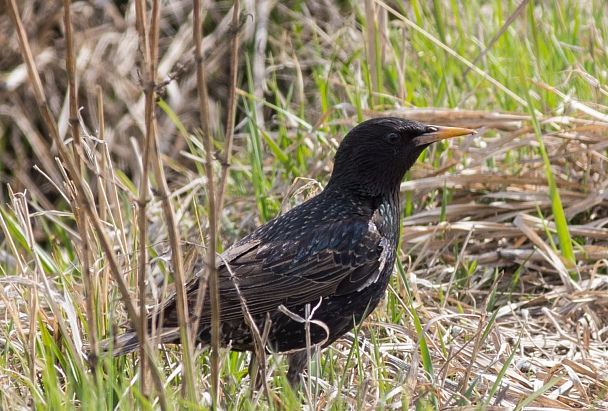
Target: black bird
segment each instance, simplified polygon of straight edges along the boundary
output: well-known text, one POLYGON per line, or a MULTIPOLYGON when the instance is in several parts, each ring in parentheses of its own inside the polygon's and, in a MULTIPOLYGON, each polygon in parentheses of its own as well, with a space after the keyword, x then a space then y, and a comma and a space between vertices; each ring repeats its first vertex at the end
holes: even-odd
MULTIPOLYGON (((391 117, 368 120, 353 128, 342 141, 335 156, 334 170, 326 187, 320 194, 261 226, 226 251, 218 260, 220 314, 221 320, 221 344, 237 351, 254 351, 254 341, 252 331, 246 322, 235 282, 261 334, 265 324, 269 324, 267 346, 274 352, 290 352, 288 379, 293 384, 297 383, 305 367, 307 336, 304 323, 294 320, 293 315, 305 318, 307 305, 312 309, 318 305, 312 316, 309 331, 310 342, 324 348, 346 333, 373 311, 385 294, 395 264, 400 228, 399 186, 405 174, 426 147, 439 140, 476 133, 470 129, 430 126, 414 121, 391 117)), ((149 318, 149 329, 156 329, 161 343, 180 343, 175 296, 170 296, 149 318)), ((200 316, 197 338, 198 342, 206 345, 211 343, 211 309, 207 292, 200 316)), ((120 355, 135 350, 138 345, 137 335, 132 331, 114 339, 113 355, 120 355)), ((194 309, 202 271, 187 284, 190 315, 194 309)))

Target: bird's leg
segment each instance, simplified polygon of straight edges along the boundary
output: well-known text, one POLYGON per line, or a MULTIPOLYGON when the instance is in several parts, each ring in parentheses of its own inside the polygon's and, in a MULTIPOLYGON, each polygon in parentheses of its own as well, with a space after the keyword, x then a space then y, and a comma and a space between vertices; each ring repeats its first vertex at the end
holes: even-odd
POLYGON ((262 368, 261 368, 256 355, 255 352, 251 352, 251 357, 248 368, 248 372, 250 377, 251 382, 252 392, 260 390, 264 381, 264 377, 262 368))
POLYGON ((249 320, 248 322, 254 338, 254 349, 251 354, 251 358, 248 369, 251 381, 251 385, 257 392, 264 384, 267 392, 267 385, 266 376, 267 371, 266 366, 266 353, 265 348, 271 324, 269 314, 267 314, 261 336, 254 321, 246 311, 247 315, 249 315, 249 320))
MULTIPOLYGON (((301 380, 301 376, 304 371, 308 365, 308 357, 307 350, 301 350, 294 353, 288 355, 288 360, 289 368, 287 374, 287 379, 291 387, 295 389, 299 387, 301 380)), ((317 350, 316 348, 311 348, 311 357, 314 356, 317 350)))

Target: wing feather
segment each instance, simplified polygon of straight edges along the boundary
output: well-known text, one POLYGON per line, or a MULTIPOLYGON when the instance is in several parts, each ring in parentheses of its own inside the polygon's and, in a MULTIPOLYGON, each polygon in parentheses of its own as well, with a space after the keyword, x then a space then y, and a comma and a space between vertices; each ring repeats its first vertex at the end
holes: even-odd
MULTIPOLYGON (((221 321, 236 321, 244 319, 240 298, 235 285, 239 288, 241 297, 245 299, 249 311, 253 316, 277 310, 281 304, 289 308, 309 303, 314 304, 322 297, 344 294, 360 290, 378 279, 382 265, 383 247, 386 242, 378 230, 363 218, 329 222, 318 230, 308 230, 308 237, 265 240, 249 236, 222 254, 218 266, 221 321)), ((174 298, 172 296, 162 309, 163 327, 177 326, 177 321, 174 298)), ((202 269, 187 285, 190 309, 194 309, 199 281, 204 278, 202 269)), ((200 321, 204 324, 210 322, 210 306, 207 292, 200 321)))
MULTIPOLYGON (((343 221, 335 222, 327 229, 314 232, 312 238, 301 238, 279 244, 267 243, 259 243, 254 247, 246 248, 246 252, 227 262, 231 270, 225 265, 219 266, 220 286, 221 321, 242 319, 243 315, 239 297, 234 286, 235 280, 238 285, 241 295, 247 303, 248 310, 254 315, 276 310, 281 303, 288 308, 309 303, 315 303, 322 297, 343 294, 359 290, 377 279, 383 250, 381 246, 382 237, 378 230, 370 230, 369 223, 361 219, 357 221, 343 221)), ((203 322, 209 317, 209 309, 203 311, 203 322)))

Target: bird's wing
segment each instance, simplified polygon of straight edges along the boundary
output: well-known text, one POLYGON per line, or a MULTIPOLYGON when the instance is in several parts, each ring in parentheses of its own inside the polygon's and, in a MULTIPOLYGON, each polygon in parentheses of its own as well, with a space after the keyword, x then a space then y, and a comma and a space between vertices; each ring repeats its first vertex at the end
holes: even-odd
MULTIPOLYGON (((321 297, 344 294, 360 290, 377 280, 389 252, 388 242, 380 233, 373 224, 360 218, 329 223, 321 229, 308 231, 306 236, 298 238, 279 238, 272 241, 254 240, 241 242, 226 252, 218 270, 222 321, 242 319, 241 298, 245 300, 250 313, 254 315, 276 310, 281 304, 288 308, 308 303, 315 305, 321 297)), ((206 302, 202 314, 202 321, 206 323, 211 315, 206 302)))
MULTIPOLYGON (((363 289, 377 280, 390 253, 394 252, 386 238, 382 236, 372 221, 357 217, 350 219, 334 220, 326 223, 314 230, 303 230, 301 236, 290 236, 273 238, 248 236, 220 256, 218 264, 220 311, 221 321, 243 320, 244 316, 241 304, 241 297, 245 302, 251 315, 275 311, 281 304, 288 308, 309 303, 314 306, 321 297, 346 294, 363 289)), ((151 320, 161 322, 163 328, 178 326, 175 295, 173 294, 149 316, 151 320)), ((200 282, 207 279, 203 267, 186 285, 190 314, 194 311, 200 282)), ((207 290, 200 319, 201 324, 209 323, 211 314, 209 294, 207 290)))

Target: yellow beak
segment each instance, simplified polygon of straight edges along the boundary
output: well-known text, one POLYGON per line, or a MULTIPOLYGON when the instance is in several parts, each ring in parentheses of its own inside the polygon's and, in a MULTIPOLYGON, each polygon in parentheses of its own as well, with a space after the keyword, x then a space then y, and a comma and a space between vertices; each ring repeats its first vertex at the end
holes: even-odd
POLYGON ((436 126, 428 126, 435 129, 434 131, 423 134, 419 136, 414 139, 417 146, 423 145, 427 145, 441 140, 465 135, 477 134, 478 133, 474 130, 463 128, 450 127, 436 126))

